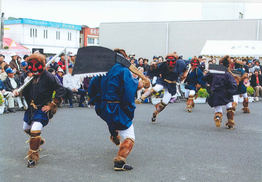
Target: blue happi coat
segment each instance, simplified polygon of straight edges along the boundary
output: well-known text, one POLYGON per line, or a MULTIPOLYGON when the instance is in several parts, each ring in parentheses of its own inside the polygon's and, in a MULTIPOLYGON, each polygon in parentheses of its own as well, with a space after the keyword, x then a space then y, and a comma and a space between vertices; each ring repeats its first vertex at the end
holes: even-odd
POLYGON ((201 85, 205 85, 206 83, 202 80, 203 76, 203 75, 202 71, 198 68, 194 69, 193 71, 189 72, 185 81, 185 83, 187 83, 187 85, 185 87, 185 88, 191 90, 195 90, 196 92, 196 88, 195 85, 199 84, 201 85))
POLYGON ((209 92, 210 97, 208 99, 208 104, 212 107, 218 106, 222 106, 228 104, 229 102, 233 102, 233 96, 236 91, 237 91, 237 83, 233 76, 230 73, 226 72, 225 74, 207 73, 207 74, 203 76, 202 80, 208 82, 206 83, 210 84, 210 94, 209 92))
POLYGON ((128 128, 132 125, 132 120, 134 117, 134 112, 136 107, 135 104, 135 96, 137 89, 138 84, 138 80, 133 78, 131 73, 129 69, 125 67, 118 63, 116 63, 113 68, 112 67, 106 76, 100 77, 96 77, 91 80, 88 90, 88 94, 90 98, 89 104, 95 104, 95 108, 97 115, 101 117, 107 124, 110 130, 124 130, 128 128))
POLYGON ((168 69, 166 61, 157 65, 157 69, 148 71, 149 76, 153 77, 154 76, 158 76, 156 83, 157 84, 163 85, 164 87, 168 89, 169 93, 170 93, 173 95, 177 94, 176 93, 176 83, 169 83, 166 81, 165 80, 173 81, 177 81, 178 83, 178 78, 179 78, 182 72, 186 71, 187 65, 187 64, 184 60, 180 59, 179 58, 176 62, 174 70, 170 72, 168 69))

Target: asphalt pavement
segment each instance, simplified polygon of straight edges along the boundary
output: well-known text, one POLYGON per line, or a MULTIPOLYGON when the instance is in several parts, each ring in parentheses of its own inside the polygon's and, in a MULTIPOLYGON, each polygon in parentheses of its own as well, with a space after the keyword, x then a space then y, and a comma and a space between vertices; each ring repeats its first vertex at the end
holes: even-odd
POLYGON ((185 111, 186 103, 181 101, 180 103, 169 104, 164 111, 158 115, 156 123, 151 123, 150 119, 154 109, 153 104, 143 104, 137 105, 134 121, 136 140, 133 150, 127 158, 127 163, 133 166, 133 171, 117 172, 113 170, 113 159, 117 154, 118 148, 109 139, 109 134, 106 123, 96 116, 94 109, 84 108, 69 108, 65 106, 59 109, 53 119, 42 131, 42 137, 46 139, 46 143, 41 147, 40 160, 35 168, 27 168, 25 159, 29 146, 27 142, 28 136, 22 131, 22 121, 24 112, 18 110, 16 113, 0 115, 0 182, 25 182, 29 181, 42 182, 78 181, 97 182, 178 182, 186 181, 195 182, 262 182, 262 102, 250 103, 251 114, 244 114, 241 110, 241 103, 238 107, 234 117, 236 125, 234 130, 229 130, 225 128, 226 114, 225 108, 222 109, 224 113, 222 127, 216 128, 213 119, 215 111, 206 104, 197 104, 191 114, 185 111))

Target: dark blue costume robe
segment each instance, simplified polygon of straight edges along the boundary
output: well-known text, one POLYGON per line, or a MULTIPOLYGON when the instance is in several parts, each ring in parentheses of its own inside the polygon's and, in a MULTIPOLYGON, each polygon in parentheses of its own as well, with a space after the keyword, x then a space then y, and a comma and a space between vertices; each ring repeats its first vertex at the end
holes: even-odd
POLYGON ((212 107, 225 105, 229 103, 229 102, 233 102, 233 96, 237 90, 237 83, 234 78, 230 73, 226 72, 225 74, 207 73, 207 74, 203 76, 202 80, 208 82, 206 83, 210 84, 210 94, 209 92, 210 97, 208 99, 208 104, 212 107))
POLYGON ((44 105, 46 105, 51 102, 53 98, 52 97, 54 91, 56 91, 55 97, 60 98, 64 97, 67 93, 66 89, 62 86, 60 82, 57 78, 56 76, 45 70, 44 71, 39 80, 36 84, 30 83, 23 91, 23 95, 25 98, 28 105, 28 109, 26 111, 24 115, 24 121, 30 126, 32 121, 36 121, 41 122, 42 126, 46 126, 51 118, 48 111, 47 113, 46 113, 41 110, 44 105), (37 109, 35 109, 29 104, 33 101, 34 103, 37 107, 37 109))
POLYGON ((233 94, 236 95, 243 94, 247 92, 247 87, 244 85, 243 81, 240 81, 238 86, 237 89, 237 91, 233 94))
POLYGON ((199 68, 195 68, 197 69, 193 69, 195 70, 190 72, 190 74, 189 72, 185 81, 185 83, 187 83, 187 85, 185 87, 185 88, 191 90, 195 90, 196 92, 196 88, 195 85, 199 84, 203 86, 206 84, 202 79, 203 78, 203 74, 201 70, 199 68))
POLYGON ((178 59, 176 62, 175 66, 174 71, 170 72, 168 69, 166 61, 157 65, 157 69, 155 70, 149 70, 148 72, 148 76, 150 77, 157 76, 161 75, 162 76, 157 78, 156 84, 158 84, 162 85, 167 88, 169 92, 171 95, 175 95, 176 93, 176 83, 169 83, 165 81, 165 79, 171 81, 177 81, 178 83, 178 78, 179 78, 182 72, 186 71, 187 65, 185 61, 181 59, 178 59))
POLYGON ((118 63, 116 63, 109 71, 106 76, 101 77, 94 77, 90 82, 88 90, 88 95, 90 98, 89 104, 94 105, 95 103, 95 108, 97 115, 101 117, 107 124, 110 130, 124 130, 128 128, 132 125, 132 120, 134 117, 134 112, 136 107, 135 104, 135 96, 137 89, 138 83, 137 79, 134 79, 129 69, 125 67, 118 63))

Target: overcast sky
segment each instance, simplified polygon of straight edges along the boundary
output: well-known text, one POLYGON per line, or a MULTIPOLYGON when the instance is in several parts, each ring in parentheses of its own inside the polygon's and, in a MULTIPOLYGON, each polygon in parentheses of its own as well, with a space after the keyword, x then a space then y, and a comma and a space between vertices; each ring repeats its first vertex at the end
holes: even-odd
MULTIPOLYGON (((153 21, 166 21, 189 20, 201 20, 202 2, 194 3, 190 2, 186 3, 174 2, 130 2, 88 1, 36 1, 14 0, 2 0, 2 10, 5 14, 5 18, 11 17, 36 19, 49 21, 60 22, 79 25, 86 25, 90 27, 99 27, 100 23, 105 22, 130 22, 153 21)), ((246 3, 245 8, 245 19, 262 19, 262 3, 246 3)))

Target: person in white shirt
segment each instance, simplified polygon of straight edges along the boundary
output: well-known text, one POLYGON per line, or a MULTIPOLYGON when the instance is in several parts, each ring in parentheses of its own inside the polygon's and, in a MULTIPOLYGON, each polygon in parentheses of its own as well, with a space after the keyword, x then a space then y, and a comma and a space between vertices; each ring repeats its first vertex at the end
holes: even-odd
MULTIPOLYGON (((76 77, 77 76, 72 76, 73 69, 74 65, 72 64, 71 63, 68 67, 68 71, 69 73, 64 76, 63 79, 63 83, 64 87, 68 88, 69 89, 74 93, 80 95, 79 107, 84 107, 86 106, 82 103, 84 102, 86 93, 84 89, 81 89, 81 85, 80 78, 76 77)), ((70 96, 69 100, 70 106, 68 107, 72 108, 73 106, 72 98, 70 96)))

